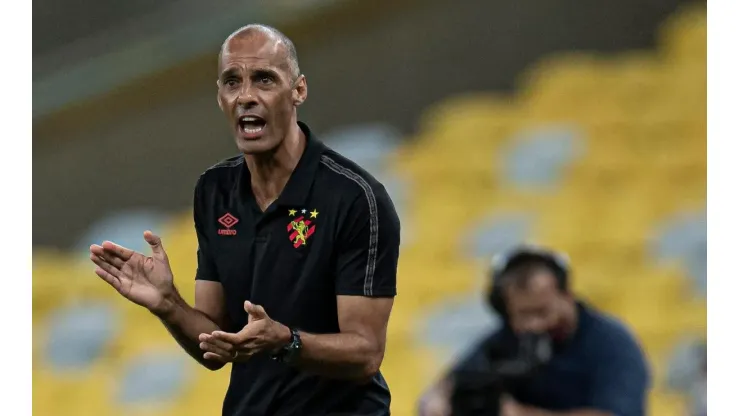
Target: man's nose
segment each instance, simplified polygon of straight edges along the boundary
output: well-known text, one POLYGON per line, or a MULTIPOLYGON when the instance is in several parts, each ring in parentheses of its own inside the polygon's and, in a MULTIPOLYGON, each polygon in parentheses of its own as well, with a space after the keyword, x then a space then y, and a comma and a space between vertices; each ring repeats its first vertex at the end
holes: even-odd
POLYGON ((237 100, 237 104, 242 107, 247 108, 255 107, 258 103, 252 91, 251 87, 246 83, 240 92, 237 100))

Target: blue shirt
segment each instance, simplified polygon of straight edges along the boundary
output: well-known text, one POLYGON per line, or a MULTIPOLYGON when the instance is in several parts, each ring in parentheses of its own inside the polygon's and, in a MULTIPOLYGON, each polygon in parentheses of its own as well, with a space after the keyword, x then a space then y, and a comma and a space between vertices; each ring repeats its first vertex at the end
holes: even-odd
MULTIPOLYGON (((538 371, 533 378, 509 393, 517 400, 524 404, 551 411, 570 411, 580 409, 593 409, 619 416, 643 416, 646 412, 647 398, 650 382, 649 370, 644 354, 637 341, 627 328, 615 319, 579 303, 578 308, 579 318, 577 330, 567 342, 555 348, 551 361, 538 371)), ((487 360, 485 352, 491 345, 512 336, 508 329, 502 328, 484 339, 453 369, 467 371, 485 368, 487 360)))

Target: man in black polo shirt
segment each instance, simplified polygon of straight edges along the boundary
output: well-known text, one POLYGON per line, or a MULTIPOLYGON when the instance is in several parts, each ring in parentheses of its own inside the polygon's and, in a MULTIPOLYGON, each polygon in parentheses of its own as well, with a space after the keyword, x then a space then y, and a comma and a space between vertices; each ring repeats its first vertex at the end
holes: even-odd
POLYGON ((638 341, 623 324, 576 299, 569 289, 569 268, 563 257, 543 249, 521 246, 495 263, 493 273, 496 286, 489 297, 489 304, 503 316, 504 326, 490 333, 453 367, 445 377, 425 394, 419 404, 419 415, 424 416, 449 416, 453 414, 455 394, 461 395, 458 386, 466 386, 468 403, 479 402, 483 397, 496 397, 489 387, 497 384, 479 384, 487 373, 502 372, 500 363, 507 350, 519 351, 518 368, 525 362, 521 354, 524 334, 546 334, 552 344, 549 348, 540 343, 538 355, 550 358, 526 359, 537 362, 538 369, 503 383, 507 394, 500 401, 485 406, 494 408, 487 413, 464 409, 465 404, 458 398, 459 414, 499 414, 503 416, 639 416, 646 414, 647 394, 650 384, 649 368, 638 341), (472 388, 473 383, 484 387, 472 388))
POLYGON ((400 223, 385 188, 362 168, 319 143, 306 125, 297 121, 296 109, 307 97, 306 79, 300 72, 293 43, 274 28, 250 24, 231 35, 222 46, 219 65, 218 102, 232 126, 240 155, 216 164, 203 173, 195 186, 194 217, 199 246, 194 308, 189 306, 178 294, 161 240, 147 230, 143 236, 153 249, 151 258, 107 241, 90 249, 97 274, 126 298, 148 309, 159 318, 188 354, 213 371, 233 362, 230 385, 223 406, 223 415, 389 415, 390 392, 379 370, 384 353, 387 324, 396 292, 396 272, 400 241, 400 223))

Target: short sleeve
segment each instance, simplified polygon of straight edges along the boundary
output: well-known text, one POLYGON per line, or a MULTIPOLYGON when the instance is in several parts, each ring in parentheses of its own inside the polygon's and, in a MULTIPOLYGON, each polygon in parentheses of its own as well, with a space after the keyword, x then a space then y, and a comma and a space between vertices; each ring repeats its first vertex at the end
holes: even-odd
POLYGON ((400 222, 392 202, 384 188, 376 189, 368 187, 352 203, 346 216, 339 229, 337 242, 338 252, 335 274, 336 278, 335 286, 337 295, 352 295, 372 297, 392 297, 396 295, 396 277, 400 246, 400 222))
POLYGON ((609 340, 599 354, 598 362, 593 363, 595 370, 590 403, 590 408, 603 411, 617 416, 641 416, 646 414, 647 394, 650 385, 648 365, 639 346, 628 333, 616 335, 609 340))
POLYGON ((198 245, 197 252, 197 263, 196 280, 220 281, 217 272, 208 238, 204 228, 203 217, 203 210, 205 203, 203 198, 202 185, 203 176, 201 177, 196 185, 194 195, 193 211, 194 217, 194 222, 198 245))

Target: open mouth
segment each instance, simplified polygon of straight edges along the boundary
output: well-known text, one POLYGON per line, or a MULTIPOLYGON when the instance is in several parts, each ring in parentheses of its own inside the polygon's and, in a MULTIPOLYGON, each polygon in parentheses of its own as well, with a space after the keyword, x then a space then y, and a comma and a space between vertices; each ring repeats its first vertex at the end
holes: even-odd
POLYGON ((260 133, 264 128, 266 124, 265 120, 257 116, 250 115, 248 116, 243 116, 239 118, 238 122, 240 130, 244 133, 251 135, 260 133))

